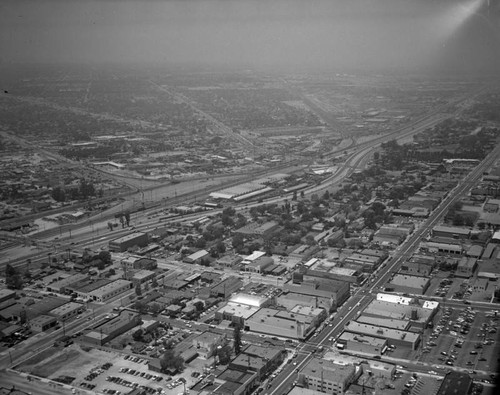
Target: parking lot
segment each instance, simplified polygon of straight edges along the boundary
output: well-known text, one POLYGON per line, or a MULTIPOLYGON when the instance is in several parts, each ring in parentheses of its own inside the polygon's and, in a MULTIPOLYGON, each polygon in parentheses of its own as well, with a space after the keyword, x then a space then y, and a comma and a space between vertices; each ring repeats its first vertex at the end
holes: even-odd
POLYGON ((467 368, 471 373, 476 370, 495 371, 497 364, 498 346, 495 342, 497 335, 497 318, 494 314, 483 311, 479 312, 469 305, 463 308, 443 307, 436 318, 434 328, 426 330, 419 360, 423 362, 447 366, 456 366, 467 368))

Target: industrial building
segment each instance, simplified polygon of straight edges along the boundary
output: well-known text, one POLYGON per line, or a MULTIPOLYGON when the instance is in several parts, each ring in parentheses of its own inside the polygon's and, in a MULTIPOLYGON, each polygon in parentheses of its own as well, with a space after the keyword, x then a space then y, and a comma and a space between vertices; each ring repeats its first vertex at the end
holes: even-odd
POLYGON ((33 332, 40 333, 45 331, 57 325, 57 320, 55 317, 48 315, 40 315, 35 318, 29 321, 30 328, 33 332))
POLYGON ((46 289, 50 292, 55 292, 63 294, 66 293, 68 288, 77 283, 88 279, 90 277, 86 274, 82 274, 78 273, 78 274, 71 275, 67 277, 47 285, 46 289))
POLYGON ((47 314, 53 316, 60 322, 62 322, 74 317, 81 313, 85 310, 85 305, 81 303, 69 302, 52 310, 47 314))
POLYGON ((109 242, 109 250, 113 252, 123 252, 132 247, 145 247, 148 243, 148 236, 146 233, 136 232, 116 239, 109 242))
POLYGON ((139 314, 126 310, 122 310, 119 314, 110 320, 94 329, 94 330, 86 333, 80 337, 80 341, 90 344, 99 346, 103 345, 132 328, 140 324, 141 322, 139 314))

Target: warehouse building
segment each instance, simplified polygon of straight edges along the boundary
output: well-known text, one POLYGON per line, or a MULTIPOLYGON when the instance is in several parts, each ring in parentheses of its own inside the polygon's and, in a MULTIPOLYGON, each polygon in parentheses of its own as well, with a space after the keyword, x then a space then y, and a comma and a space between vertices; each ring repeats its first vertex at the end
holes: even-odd
POLYGON ((112 282, 89 293, 89 297, 98 302, 104 302, 131 289, 133 284, 129 281, 120 279, 112 282))
POLYGON ((50 284, 46 287, 47 291, 51 292, 55 292, 63 294, 67 292, 68 287, 70 287, 75 284, 85 280, 90 277, 86 274, 82 274, 78 273, 78 274, 71 275, 67 277, 55 282, 50 284))

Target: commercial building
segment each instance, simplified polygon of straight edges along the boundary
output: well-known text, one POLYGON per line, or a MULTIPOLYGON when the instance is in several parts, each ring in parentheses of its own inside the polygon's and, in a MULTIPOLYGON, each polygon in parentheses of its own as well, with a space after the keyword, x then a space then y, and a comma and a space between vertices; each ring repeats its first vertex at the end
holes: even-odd
POLYGON ((8 289, 0 289, 0 303, 2 303, 8 300, 13 299, 11 300, 15 299, 16 295, 16 291, 8 289))
POLYGON ((129 270, 137 270, 141 269, 146 270, 153 270, 157 268, 157 261, 158 260, 144 257, 140 257, 131 255, 121 260, 121 265, 124 271, 129 270))
POLYGON ((148 236, 146 233, 136 232, 116 239, 109 242, 109 250, 113 252, 123 252, 132 247, 145 247, 148 243, 148 236))
MULTIPOLYGON (((214 388, 210 388, 210 394, 215 395, 247 395, 251 393, 253 389, 259 384, 258 376, 257 372, 251 371, 243 371, 236 369, 227 368, 214 380, 212 385, 209 384, 210 387, 214 387, 214 385, 218 384, 218 386, 214 388)), ((208 387, 205 384, 200 390, 202 389, 206 391, 208 387)), ((196 386, 193 390, 197 390, 196 386)))
POLYGON ((120 279, 112 282, 93 291, 88 294, 90 298, 91 298, 95 301, 104 302, 131 289, 133 284, 129 281, 120 279))
POLYGON ((202 249, 194 253, 189 255, 183 259, 184 262, 192 264, 198 264, 209 257, 210 255, 208 251, 202 249))
POLYGON ((336 348, 359 352, 367 354, 371 354, 380 355, 384 353, 388 346, 387 339, 362 334, 343 331, 341 335, 337 339, 336 348))
POLYGON ((210 296, 215 297, 221 297, 225 299, 229 298, 229 297, 235 293, 243 286, 243 282, 239 278, 234 276, 229 276, 231 277, 226 278, 210 288, 210 296))
POLYGON ((215 319, 221 321, 228 321, 235 324, 239 325, 242 327, 246 327, 246 321, 260 309, 260 307, 253 306, 244 304, 229 302, 224 306, 217 310, 215 314, 215 319))
POLYGON ((324 309, 315 309, 304 311, 306 314, 296 313, 268 308, 262 308, 246 320, 246 327, 251 331, 268 335, 284 337, 292 339, 303 340, 309 336, 315 329, 326 317, 326 313, 324 309))
POLYGON ((470 278, 473 274, 477 267, 477 258, 467 257, 464 256, 459 260, 455 274, 458 277, 470 278))
POLYGON ((392 224, 390 225, 384 225, 380 227, 374 235, 373 241, 382 244, 390 244, 399 245, 407 236, 413 232, 413 225, 392 224))
POLYGON ((242 270, 246 272, 261 274, 268 270, 274 265, 274 261, 272 257, 268 256, 262 256, 250 261, 244 259, 242 262, 242 270))
POLYGON ((304 280, 307 280, 315 278, 325 278, 352 283, 360 283, 362 279, 362 274, 359 270, 351 268, 333 266, 322 266, 322 261, 317 260, 319 261, 314 265, 314 269, 308 269, 304 274, 300 274, 304 280))
POLYGON ((352 332, 352 333, 365 335, 387 339, 389 345, 402 346, 410 347, 414 351, 417 347, 421 338, 420 334, 412 332, 399 330, 361 323, 356 321, 350 321, 345 327, 345 331, 352 332))
POLYGON ((382 258, 378 257, 379 256, 367 255, 356 252, 345 258, 343 263, 346 267, 350 267, 355 269, 359 269, 364 272, 368 272, 370 273, 374 271, 379 265, 382 261, 382 258))
MULTIPOLYGON (((304 386, 315 391, 328 394, 344 394, 351 383, 355 381, 356 377, 356 368, 351 365, 337 365, 330 361, 317 358, 312 358, 298 374, 298 382, 302 383, 304 386)), ((361 369, 359 369, 359 373, 361 373, 361 369)))
POLYGON ((368 360, 368 365, 366 368, 363 364, 363 371, 371 373, 375 377, 382 377, 389 380, 393 379, 396 372, 396 367, 394 364, 386 363, 380 361, 368 360))
POLYGON ((297 305, 306 306, 315 306, 318 301, 316 297, 308 295, 299 294, 291 292, 287 292, 289 293, 284 293, 280 295, 280 296, 276 298, 276 304, 279 306, 285 307, 288 311, 297 305))
POLYGON ((132 282, 133 286, 137 286, 138 284, 142 284, 147 282, 153 279, 156 275, 154 271, 148 270, 140 270, 136 271, 132 270, 127 272, 125 278, 130 281, 132 282))
POLYGON ((271 372, 275 370, 283 361, 286 355, 286 351, 273 347, 265 347, 257 345, 247 345, 238 356, 233 359, 229 365, 229 368, 235 370, 255 372, 257 373, 257 379, 259 383, 271 372))
POLYGON ((342 281, 332 278, 334 276, 324 272, 312 270, 308 270, 304 273, 294 273, 293 279, 293 283, 289 282, 284 285, 284 290, 287 291, 305 295, 308 295, 320 298, 331 298, 330 302, 322 306, 329 310, 333 305, 333 309, 343 304, 350 297, 350 282, 342 281))
POLYGON ((362 314, 356 319, 358 322, 378 326, 395 329, 404 331, 409 330, 411 325, 409 320, 403 320, 388 318, 369 316, 362 314))
POLYGON ((394 275, 392 279, 386 284, 386 291, 406 293, 410 294, 423 295, 426 291, 430 285, 430 281, 428 277, 415 276, 403 274, 399 274, 394 275))
POLYGON ((214 354, 218 347, 220 347, 226 344, 227 340, 225 336, 217 333, 205 331, 194 338, 192 340, 193 347, 195 347, 198 354, 201 358, 206 359, 210 358, 214 354))
POLYGON ((425 242, 421 243, 421 249, 426 250, 430 253, 433 253, 445 255, 463 255, 463 248, 461 245, 457 244, 446 243, 436 242, 428 241, 430 242, 425 242))
POLYGON ((471 233, 469 229, 457 227, 444 226, 435 226, 432 230, 432 237, 437 237, 453 239, 459 239, 464 240, 469 238, 471 233))
POLYGON ((431 322, 437 310, 439 304, 436 302, 429 303, 425 302, 421 305, 413 303, 412 304, 394 303, 381 300, 373 300, 363 311, 363 315, 390 319, 410 321, 410 326, 409 330, 414 331, 422 331, 431 322))

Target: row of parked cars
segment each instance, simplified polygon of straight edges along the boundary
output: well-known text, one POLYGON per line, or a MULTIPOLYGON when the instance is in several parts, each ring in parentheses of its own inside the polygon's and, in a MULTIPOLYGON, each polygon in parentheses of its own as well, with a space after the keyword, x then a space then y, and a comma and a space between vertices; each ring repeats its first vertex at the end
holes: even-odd
MULTIPOLYGON (((149 380, 153 380, 159 382, 163 380, 163 377, 155 374, 151 374, 146 372, 142 372, 138 370, 132 369, 125 367, 124 367, 119 370, 121 374, 122 373, 125 373, 136 376, 145 378, 149 380)), ((170 377, 165 381, 169 381, 171 379, 170 377)))
MULTIPOLYGON (((115 376, 107 376, 106 380, 113 383, 127 387, 135 389, 136 388, 140 388, 151 394, 158 394, 162 393, 162 388, 160 387, 154 388, 144 385, 140 385, 140 384, 136 382, 132 382, 123 378, 115 376)), ((160 377, 160 380, 156 380, 160 382, 162 378, 159 376, 156 377, 160 377)), ((118 395, 115 392, 114 395, 118 395)), ((107 393, 110 394, 110 392, 107 393)))

